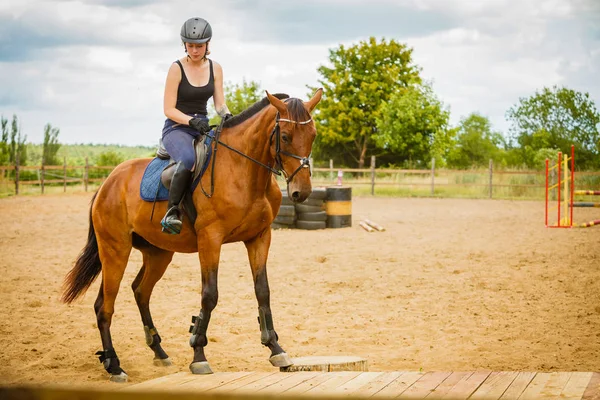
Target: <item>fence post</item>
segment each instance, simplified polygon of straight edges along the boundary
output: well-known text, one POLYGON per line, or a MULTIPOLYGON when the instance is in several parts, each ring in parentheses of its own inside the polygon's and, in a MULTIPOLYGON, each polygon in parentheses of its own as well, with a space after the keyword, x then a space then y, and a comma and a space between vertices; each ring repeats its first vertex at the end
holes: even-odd
POLYGON ((20 153, 21 152, 17 151, 15 159, 15 194, 18 195, 19 193, 19 171, 20 153))
POLYGON ((333 181, 335 177, 333 167, 334 169, 333 159, 330 159, 329 162, 330 176, 330 180, 333 181))
POLYGON ((63 183, 63 188, 65 193, 66 193, 67 181, 67 170, 66 157, 64 157, 63 160, 63 178, 64 176, 63 183))
POLYGON ((435 185, 434 181, 435 173, 435 158, 432 158, 432 161, 431 166, 432 164, 431 171, 431 196, 434 196, 435 185))
POLYGON ((493 161, 491 158, 489 161, 489 198, 491 199, 493 196, 493 161))
POLYGON ((88 190, 88 186, 89 168, 88 157, 86 157, 85 160, 84 180, 84 184, 85 192, 89 191, 88 190))
POLYGON ((45 169, 45 165, 44 167, 45 162, 44 158, 42 155, 41 166, 40 180, 41 186, 41 193, 44 194, 44 183, 45 169))
POLYGON ((375 172, 376 160, 376 156, 371 156, 371 195, 374 195, 375 179, 375 172))

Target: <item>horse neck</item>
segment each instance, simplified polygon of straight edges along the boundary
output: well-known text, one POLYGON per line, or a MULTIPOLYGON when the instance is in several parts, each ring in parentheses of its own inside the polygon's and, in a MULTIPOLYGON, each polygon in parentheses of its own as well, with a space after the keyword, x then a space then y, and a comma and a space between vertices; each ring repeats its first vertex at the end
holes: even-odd
MULTIPOLYGON (((274 160, 271 154, 270 147, 270 137, 275 125, 276 111, 275 107, 267 106, 264 110, 260 112, 255 116, 237 126, 223 130, 221 140, 228 145, 240 151, 249 157, 266 165, 274 166, 274 160)), ((249 169, 244 169, 243 174, 245 180, 249 176, 260 179, 270 179, 270 171, 262 166, 228 150, 222 149, 223 152, 230 152, 233 162, 240 165, 249 164, 249 169)))

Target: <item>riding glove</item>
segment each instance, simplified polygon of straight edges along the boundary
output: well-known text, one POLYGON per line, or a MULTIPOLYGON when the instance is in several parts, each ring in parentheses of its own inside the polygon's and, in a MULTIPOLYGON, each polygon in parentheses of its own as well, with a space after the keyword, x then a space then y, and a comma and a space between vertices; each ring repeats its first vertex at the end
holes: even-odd
POLYGON ((210 131, 210 127, 208 123, 205 119, 199 118, 192 118, 189 122, 189 126, 193 128, 199 132, 199 133, 204 134, 210 131))

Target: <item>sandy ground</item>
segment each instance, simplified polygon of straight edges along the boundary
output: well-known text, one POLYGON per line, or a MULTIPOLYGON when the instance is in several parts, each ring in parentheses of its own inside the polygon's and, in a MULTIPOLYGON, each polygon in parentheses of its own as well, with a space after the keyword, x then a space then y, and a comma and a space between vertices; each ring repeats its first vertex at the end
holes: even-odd
MULTIPOLYGON (((356 355, 368 358, 370 371, 411 370, 478 370, 600 371, 600 227, 574 230, 545 229, 542 202, 434 199, 353 198, 354 228, 313 231, 274 231, 269 266, 272 307, 280 342, 291 356, 326 355, 356 355), (366 233, 356 223, 365 216, 386 226, 386 232, 366 233)), ((95 282, 85 297, 69 307, 59 302, 61 282, 87 239, 89 194, 0 198, 0 384, 64 384, 105 385, 107 376, 94 353, 101 348, 93 308, 99 282, 95 282)), ((151 350, 145 346, 144 334, 130 285, 141 264, 141 254, 134 250, 117 300, 112 329, 114 344, 132 384, 187 369, 193 353, 188 344, 190 318, 200 310, 200 275, 197 255, 178 255, 157 286, 151 303, 154 320, 174 365, 170 367, 154 367, 151 350)), ((268 361, 268 350, 261 345, 252 281, 244 247, 241 243, 224 246, 219 277, 220 300, 210 323, 207 355, 214 371, 273 370, 268 361)), ((599 210, 577 209, 577 221, 599 218, 599 210)))

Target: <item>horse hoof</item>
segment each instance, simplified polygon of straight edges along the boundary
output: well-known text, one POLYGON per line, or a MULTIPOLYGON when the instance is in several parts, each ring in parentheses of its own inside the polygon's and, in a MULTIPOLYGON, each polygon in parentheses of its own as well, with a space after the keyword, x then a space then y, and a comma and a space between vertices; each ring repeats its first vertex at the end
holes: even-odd
POLYGON ((153 364, 156 366, 171 366, 172 364, 172 362, 170 358, 161 359, 157 358, 154 358, 153 360, 153 364))
POLYGON ((112 382, 123 383, 128 381, 128 375, 124 372, 119 373, 121 374, 111 374, 109 380, 112 382))
POLYGON ((195 362, 191 363, 189 367, 192 373, 195 374, 212 374, 213 372, 209 365, 210 364, 206 361, 202 361, 204 362, 195 362))
POLYGON ((292 365, 293 365, 292 359, 287 355, 288 354, 284 352, 270 357, 269 360, 272 365, 276 367, 288 367, 292 365))

